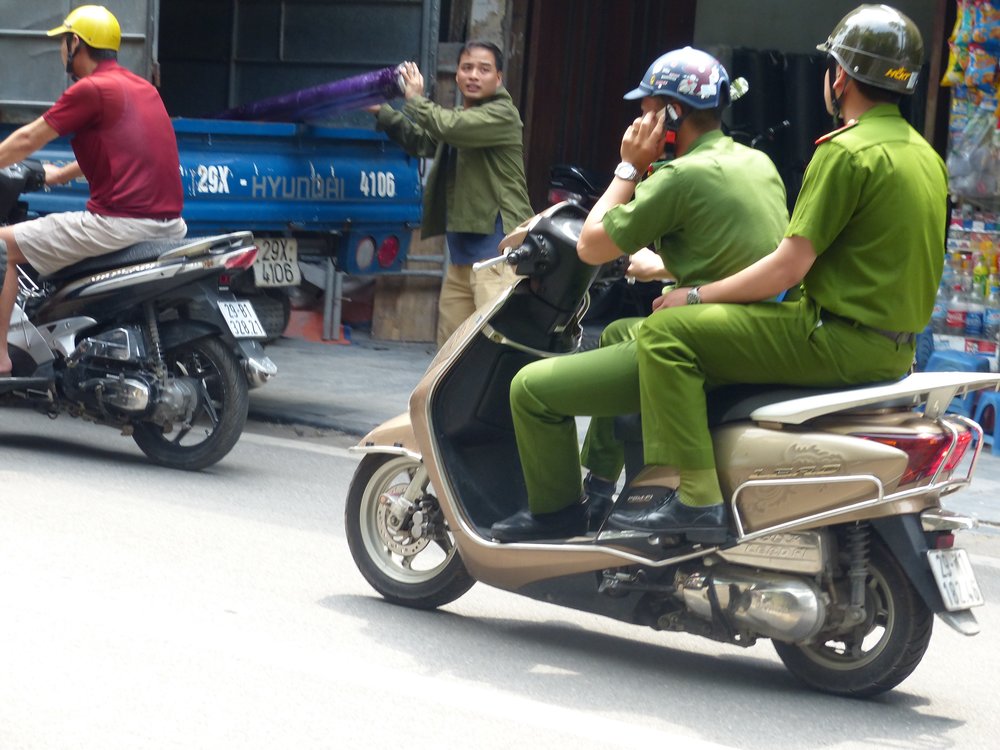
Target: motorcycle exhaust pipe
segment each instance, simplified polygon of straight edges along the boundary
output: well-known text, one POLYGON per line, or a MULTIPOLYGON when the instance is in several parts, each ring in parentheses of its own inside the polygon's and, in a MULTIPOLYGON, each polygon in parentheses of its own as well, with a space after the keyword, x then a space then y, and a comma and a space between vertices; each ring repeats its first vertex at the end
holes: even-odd
POLYGON ((675 583, 676 595, 681 598, 689 611, 699 617, 709 621, 722 617, 763 637, 791 643, 807 641, 819 633, 826 619, 826 597, 812 582, 804 578, 763 571, 751 571, 727 565, 719 565, 689 573, 678 573, 675 583))

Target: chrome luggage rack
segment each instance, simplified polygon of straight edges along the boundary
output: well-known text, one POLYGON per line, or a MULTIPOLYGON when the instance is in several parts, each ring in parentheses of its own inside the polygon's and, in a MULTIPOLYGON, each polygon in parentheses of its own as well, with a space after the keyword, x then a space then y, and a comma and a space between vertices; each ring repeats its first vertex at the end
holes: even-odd
POLYGON ((737 532, 737 545, 771 534, 793 530, 883 504, 888 504, 913 496, 933 494, 941 496, 955 492, 970 483, 983 445, 983 432, 981 427, 971 419, 956 415, 934 419, 935 423, 951 433, 951 441, 932 478, 927 484, 886 494, 883 482, 876 476, 870 474, 766 480, 748 480, 739 485, 734 491, 730 501, 732 516, 737 532), (760 529, 748 533, 738 506, 738 501, 743 491, 757 487, 786 487, 790 485, 817 485, 867 482, 874 485, 875 496, 860 501, 760 529), (972 459, 964 476, 940 478, 944 468, 957 449, 960 441, 958 431, 952 421, 959 422, 972 432, 974 445, 972 459))

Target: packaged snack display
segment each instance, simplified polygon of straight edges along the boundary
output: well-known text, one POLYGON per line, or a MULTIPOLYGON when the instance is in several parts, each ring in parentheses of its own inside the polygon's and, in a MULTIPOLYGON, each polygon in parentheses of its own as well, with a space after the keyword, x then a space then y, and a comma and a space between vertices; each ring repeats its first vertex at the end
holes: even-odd
POLYGON ((955 26, 949 39, 949 57, 942 80, 942 86, 951 88, 948 165, 950 191, 954 197, 990 207, 1000 203, 1000 77, 998 70, 1000 53, 1000 5, 991 0, 957 0, 957 13, 955 26))

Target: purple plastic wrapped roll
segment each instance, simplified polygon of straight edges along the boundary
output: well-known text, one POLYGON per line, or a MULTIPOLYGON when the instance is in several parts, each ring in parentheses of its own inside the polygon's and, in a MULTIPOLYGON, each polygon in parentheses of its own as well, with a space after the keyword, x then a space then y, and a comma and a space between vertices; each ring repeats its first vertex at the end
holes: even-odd
POLYGON ((214 117, 220 119, 297 122, 321 120, 348 111, 380 103, 401 95, 403 87, 398 65, 397 65, 242 105, 225 111, 214 117))

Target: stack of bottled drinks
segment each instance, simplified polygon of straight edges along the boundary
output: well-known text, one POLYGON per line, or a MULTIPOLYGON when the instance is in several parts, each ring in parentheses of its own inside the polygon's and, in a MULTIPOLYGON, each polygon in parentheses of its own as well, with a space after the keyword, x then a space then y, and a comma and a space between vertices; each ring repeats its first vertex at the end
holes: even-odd
POLYGON ((956 211, 949 228, 947 249, 944 268, 931 322, 932 331, 936 334, 946 334, 981 339, 996 343, 1000 337, 1000 251, 997 244, 998 236, 994 215, 977 212, 973 213, 956 211))

